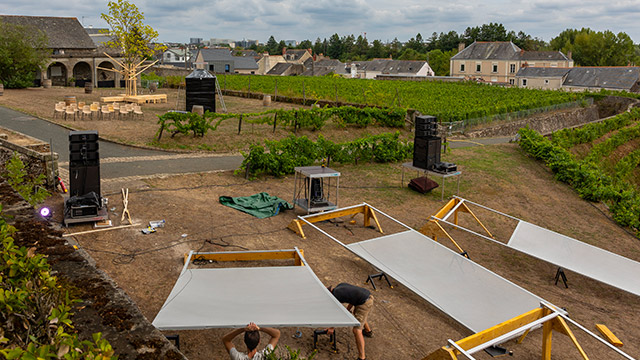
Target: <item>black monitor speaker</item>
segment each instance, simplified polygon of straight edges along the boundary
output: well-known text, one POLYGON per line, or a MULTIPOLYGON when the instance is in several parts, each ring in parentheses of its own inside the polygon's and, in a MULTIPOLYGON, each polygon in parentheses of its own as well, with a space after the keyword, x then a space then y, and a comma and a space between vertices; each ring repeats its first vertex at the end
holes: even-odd
POLYGON ((414 140, 413 165, 418 168, 430 170, 433 169, 436 164, 440 162, 441 152, 441 137, 430 137, 422 138, 416 137, 414 140))

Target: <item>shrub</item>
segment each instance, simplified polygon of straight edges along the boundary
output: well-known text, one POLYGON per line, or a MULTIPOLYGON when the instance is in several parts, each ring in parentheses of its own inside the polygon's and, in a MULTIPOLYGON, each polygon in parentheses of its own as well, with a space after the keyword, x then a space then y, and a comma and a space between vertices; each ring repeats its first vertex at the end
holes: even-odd
POLYGON ((30 205, 34 206, 44 201, 50 195, 48 191, 45 190, 43 186, 46 177, 42 174, 34 178, 28 175, 25 169, 25 165, 21 160, 16 152, 15 152, 5 165, 7 173, 6 174, 8 182, 30 205))

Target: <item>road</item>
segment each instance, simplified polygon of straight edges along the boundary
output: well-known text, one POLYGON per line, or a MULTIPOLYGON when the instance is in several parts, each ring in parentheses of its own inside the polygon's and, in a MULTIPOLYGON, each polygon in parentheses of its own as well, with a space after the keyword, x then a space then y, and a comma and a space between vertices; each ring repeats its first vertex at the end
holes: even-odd
MULTIPOLYGON (((100 141, 99 145, 101 178, 106 180, 113 179, 132 179, 163 175, 209 172, 213 171, 234 170, 240 166, 243 157, 239 155, 186 154, 179 154, 157 150, 152 150, 123 145, 107 141, 100 141)), ((59 163, 62 175, 66 175, 68 167, 68 138, 69 130, 63 127, 23 113, 5 108, 0 106, 0 126, 22 133, 47 142, 51 141, 53 150, 59 154, 59 163)))
MULTIPOLYGON (((238 169, 244 157, 238 155, 222 155, 197 153, 179 154, 158 150, 152 150, 123 145, 107 141, 100 141, 99 147, 101 171, 101 178, 105 181, 142 179, 152 176, 232 170, 238 169)), ((68 173, 68 138, 69 130, 63 127, 29 115, 0 106, 0 126, 28 135, 46 142, 51 141, 53 150, 59 154, 60 173, 65 180, 68 173)), ((463 140, 450 140, 449 144, 451 148, 455 148, 505 143, 509 141, 509 136, 499 138, 490 138, 463 140)))

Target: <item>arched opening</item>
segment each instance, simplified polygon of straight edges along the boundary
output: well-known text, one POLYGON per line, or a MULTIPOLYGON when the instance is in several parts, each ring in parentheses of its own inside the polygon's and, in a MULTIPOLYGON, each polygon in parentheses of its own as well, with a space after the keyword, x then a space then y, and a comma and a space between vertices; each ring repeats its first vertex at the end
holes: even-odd
POLYGON ((115 87, 115 72, 102 69, 115 69, 114 65, 108 61, 102 61, 98 66, 97 74, 97 78, 98 82, 97 83, 98 87, 115 87))
POLYGON ((73 77, 75 78, 75 82, 76 86, 80 87, 84 87, 85 82, 91 82, 92 78, 92 73, 91 68, 89 64, 85 62, 78 62, 73 69, 73 77))
POLYGON ((48 66, 47 71, 47 78, 50 79, 53 86, 65 86, 67 82, 67 67, 63 64, 58 62, 54 62, 48 66))

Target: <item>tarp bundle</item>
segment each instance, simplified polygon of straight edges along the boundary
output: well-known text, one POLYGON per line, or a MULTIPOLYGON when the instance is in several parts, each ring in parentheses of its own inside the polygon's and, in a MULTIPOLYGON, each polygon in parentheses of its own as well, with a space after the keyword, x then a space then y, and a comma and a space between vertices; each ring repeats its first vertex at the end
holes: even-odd
POLYGON ((239 197, 219 196, 219 202, 223 205, 228 206, 252 215, 261 219, 277 215, 280 211, 282 209, 286 210, 293 209, 293 206, 288 202, 275 196, 272 196, 265 192, 260 193, 245 197, 239 197))

